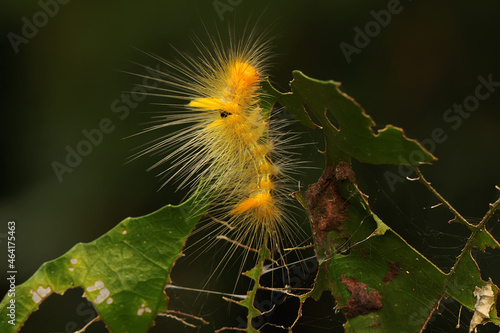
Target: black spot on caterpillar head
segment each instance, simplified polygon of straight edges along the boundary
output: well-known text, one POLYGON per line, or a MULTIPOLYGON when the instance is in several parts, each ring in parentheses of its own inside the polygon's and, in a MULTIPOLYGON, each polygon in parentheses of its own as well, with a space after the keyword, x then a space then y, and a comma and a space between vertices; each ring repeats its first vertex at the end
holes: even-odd
POLYGON ((219 110, 221 118, 225 118, 230 115, 232 114, 226 111, 220 110, 219 110))

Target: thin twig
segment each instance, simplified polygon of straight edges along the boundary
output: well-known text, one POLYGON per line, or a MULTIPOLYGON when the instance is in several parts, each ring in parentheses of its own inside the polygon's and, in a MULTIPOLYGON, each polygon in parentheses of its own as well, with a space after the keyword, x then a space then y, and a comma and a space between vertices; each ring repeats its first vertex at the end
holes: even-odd
POLYGON ((209 213, 207 213, 207 217, 208 216, 214 220, 214 221, 219 223, 223 225, 229 229, 232 230, 236 229, 236 227, 234 226, 232 226, 227 222, 216 218, 209 213))
POLYGON ((299 303, 299 307, 298 311, 297 316, 293 323, 290 327, 290 332, 292 331, 293 327, 297 324, 298 320, 302 317, 302 307, 304 303, 302 302, 299 303))
POLYGON ((459 311, 458 320, 457 322, 456 329, 459 329, 460 327, 460 321, 462 309, 463 306, 461 304, 459 311))
POLYGON ((488 221, 489 221, 496 211, 496 210, 500 209, 500 197, 499 199, 490 205, 490 208, 481 221, 478 225, 477 228, 480 229, 484 227, 488 221))
MULTIPOLYGON (((456 270, 462 258, 470 252, 474 244, 474 240, 475 240, 478 233, 482 231, 486 232, 489 236, 489 232, 485 228, 486 223, 488 222, 495 212, 496 210, 500 209, 500 198, 492 204, 490 204, 490 208, 483 218, 479 224, 471 227, 472 233, 468 239, 466 244, 457 258, 454 265, 450 271, 451 276, 456 270)), ((497 244, 499 243, 495 240, 497 244)))
POLYGON ((163 313, 159 313, 158 315, 174 319, 181 322, 185 325, 194 328, 199 327, 196 325, 188 322, 182 318, 181 318, 177 316, 182 316, 197 320, 201 322, 203 324, 208 324, 210 323, 200 317, 178 311, 172 310, 167 310, 167 311, 163 313))
POLYGON ((197 326, 188 322, 181 318, 174 315, 173 315, 166 313, 162 313, 157 315, 162 316, 169 318, 171 318, 178 321, 187 326, 192 328, 196 328, 197 326))
POLYGON ((93 323, 99 320, 100 320, 100 316, 98 316, 94 318, 90 321, 80 330, 73 332, 76 333, 84 333, 87 328, 93 323))
MULTIPOLYGON (((419 177, 420 182, 424 184, 428 189, 430 191, 455 215, 455 217, 468 226, 471 231, 471 234, 468 239, 460 254, 456 259, 455 263, 448 274, 449 276, 453 276, 457 269, 461 261, 465 256, 469 254, 473 246, 478 233, 483 232, 489 233, 485 228, 486 224, 500 207, 500 198, 496 200, 492 205, 491 203, 488 212, 484 216, 479 224, 475 225, 471 224, 462 217, 455 208, 450 205, 431 185, 423 176, 420 170, 416 166, 415 169, 419 177)), ((448 278, 443 294, 447 286, 450 281, 448 278)))
POLYGON ((219 235, 215 237, 218 239, 224 240, 226 241, 249 251, 252 251, 256 253, 259 253, 259 251, 248 246, 242 244, 223 235, 219 235))
POLYGON ((421 183, 442 202, 442 204, 448 208, 455 216, 455 218, 466 225, 472 230, 475 226, 470 223, 443 197, 432 187, 430 182, 426 180, 421 172, 418 167, 415 167, 416 173, 417 173, 419 177, 418 178, 421 183))
POLYGON ((289 251, 300 250, 311 248, 315 245, 312 244, 309 244, 307 245, 295 247, 282 249, 285 251, 289 251))

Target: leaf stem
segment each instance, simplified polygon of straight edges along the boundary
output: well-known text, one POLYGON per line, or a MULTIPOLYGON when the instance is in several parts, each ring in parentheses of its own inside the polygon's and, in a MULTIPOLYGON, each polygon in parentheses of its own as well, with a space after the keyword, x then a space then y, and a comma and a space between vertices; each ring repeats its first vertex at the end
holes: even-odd
POLYGON ((455 272, 461 260, 471 249, 474 243, 474 241, 478 233, 484 228, 486 224, 493 215, 496 210, 500 208, 500 198, 492 204, 490 204, 490 208, 481 221, 477 226, 473 226, 472 232, 468 239, 466 244, 457 258, 456 261, 449 274, 455 272))
POLYGON ((94 318, 90 321, 80 330, 73 332, 76 333, 84 333, 87 328, 92 324, 97 321, 101 320, 100 316, 98 316, 94 318))
POLYGON ((490 204, 490 208, 481 221, 478 225, 478 229, 480 229, 484 227, 488 221, 489 221, 496 211, 496 210, 500 209, 500 198, 498 198, 494 203, 490 204))
POLYGON ((479 224, 475 225, 471 224, 449 203, 432 187, 430 182, 425 179, 421 171, 415 166, 416 173, 418 174, 418 180, 426 186, 428 190, 434 194, 456 217, 461 222, 468 226, 472 233, 469 237, 468 240, 457 259, 449 274, 452 274, 456 269, 459 263, 465 254, 468 253, 473 245, 473 242, 479 232, 484 228, 486 224, 494 214, 496 210, 500 209, 500 198, 495 201, 494 203, 490 204, 490 208, 482 219, 479 224))
POLYGON ((469 229, 474 230, 476 226, 475 226, 467 221, 449 202, 437 192, 437 190, 432 187, 430 182, 426 180, 422 173, 417 166, 416 168, 415 166, 415 170, 418 176, 418 180, 432 193, 440 200, 442 204, 448 208, 455 216, 455 219, 457 219, 468 227, 469 229))
POLYGON ((187 322, 183 319, 177 316, 184 316, 199 321, 203 324, 205 324, 206 325, 210 323, 208 322, 201 317, 179 311, 173 310, 167 310, 166 312, 157 314, 163 316, 172 318, 180 321, 186 325, 192 327, 199 327, 195 325, 187 322))

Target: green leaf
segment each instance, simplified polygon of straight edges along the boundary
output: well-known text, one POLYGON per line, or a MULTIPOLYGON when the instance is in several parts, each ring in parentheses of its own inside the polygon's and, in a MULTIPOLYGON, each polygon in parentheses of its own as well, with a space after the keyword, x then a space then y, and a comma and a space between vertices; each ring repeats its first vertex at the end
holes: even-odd
MULTIPOLYGON (((358 189, 354 172, 351 168, 351 158, 374 164, 397 164, 416 165, 437 159, 417 142, 405 137, 401 129, 389 125, 377 133, 372 132, 373 121, 355 101, 340 90, 340 84, 333 81, 321 81, 309 78, 295 70, 290 93, 281 93, 268 84, 264 87, 270 97, 282 105, 301 122, 311 128, 321 128, 325 136, 327 167, 320 180, 308 189, 305 200, 299 200, 308 210, 312 225, 315 251, 320 265, 314 289, 306 295, 300 297, 302 302, 309 296, 318 299, 325 290, 331 291, 337 302, 337 306, 347 318, 345 326, 346 332, 420 332, 443 297, 453 297, 465 307, 474 311, 475 301, 474 290, 487 284, 481 280, 479 268, 470 254, 473 246, 483 249, 487 246, 499 248, 500 244, 483 228, 500 204, 493 205, 479 225, 470 224, 433 189, 418 170, 419 179, 456 215, 456 221, 465 225, 471 230, 472 234, 451 271, 447 273, 442 271, 412 247, 371 211, 366 196, 358 189)), ((494 307, 490 314, 492 322, 499 322, 494 307)), ((499 289, 492 285, 495 292, 499 289)))
POLYGON ((375 124, 358 103, 340 90, 340 83, 332 81, 322 81, 310 78, 298 71, 293 71, 294 79, 291 83, 292 93, 281 93, 268 84, 265 84, 264 89, 271 99, 275 100, 282 105, 293 115, 306 126, 312 128, 322 128, 325 136, 326 146, 327 165, 333 165, 340 160, 346 160, 353 157, 360 161, 375 164, 396 164, 415 165, 436 160, 434 156, 414 140, 408 139, 400 128, 389 125, 377 133, 373 132, 372 128, 375 124), (318 120, 319 124, 314 123, 311 116, 318 120))
MULTIPOLYGON (((483 228, 493 211, 500 208, 500 199, 495 203, 480 224, 473 227, 474 231, 450 272, 446 273, 442 271, 408 244, 396 233, 371 212, 365 197, 356 186, 353 177, 345 178, 344 174, 350 174, 350 164, 342 162, 335 168, 327 169, 320 181, 309 188, 306 196, 313 227, 314 244, 320 265, 315 287, 309 295, 317 299, 325 289, 331 291, 338 303, 337 307, 342 310, 347 319, 345 326, 347 332, 419 332, 437 307, 443 297, 452 297, 465 307, 473 311, 476 299, 474 293, 476 287, 482 288, 486 283, 481 280, 479 269, 470 252, 473 246, 483 249, 487 246, 500 247, 499 243, 483 228)), ((494 306, 490 314, 492 322, 500 323, 494 306)), ((498 288, 492 285, 496 294, 498 288)))
MULTIPOLYGON (((194 195, 190 200, 179 206, 168 205, 153 213, 139 218, 127 218, 107 233, 94 241, 86 244, 80 243, 76 245, 64 255, 52 261, 44 263, 32 277, 24 283, 16 287, 15 303, 16 315, 15 326, 3 320, 0 323, 0 332, 17 332, 32 312, 38 309, 39 304, 53 293, 64 293, 68 288, 80 287, 84 288, 84 296, 92 301, 100 316, 111 332, 147 332, 157 314, 166 312, 168 300, 164 291, 165 287, 170 281, 169 275, 174 262, 181 254, 182 248, 189 234, 206 209, 205 202, 196 201, 194 195)), ((7 294, 0 306, 0 316, 5 319, 9 311, 8 307, 10 299, 7 294)))

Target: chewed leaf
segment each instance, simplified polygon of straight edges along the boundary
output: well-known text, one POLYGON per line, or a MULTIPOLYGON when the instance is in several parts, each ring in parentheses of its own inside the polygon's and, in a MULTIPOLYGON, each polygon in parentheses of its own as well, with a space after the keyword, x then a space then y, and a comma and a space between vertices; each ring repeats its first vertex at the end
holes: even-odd
POLYGON ((495 297, 496 293, 493 290, 491 281, 485 285, 481 288, 476 287, 474 294, 477 298, 473 317, 471 320, 469 332, 474 331, 477 325, 481 324, 484 320, 490 318, 490 312, 495 303, 495 297))
POLYGON ((338 307, 347 316, 346 332, 367 332, 371 330, 377 332, 397 332, 403 324, 408 332, 417 332, 423 325, 435 307, 446 283, 445 274, 408 244, 369 210, 368 203, 352 181, 342 177, 351 167, 344 161, 336 168, 325 173, 318 183, 310 187, 306 196, 308 201, 312 224, 316 251, 321 266, 319 271, 326 273, 318 274, 315 289, 310 295, 316 298, 325 290, 330 290, 338 303, 338 307), (318 213, 330 211, 329 205, 345 207, 343 215, 336 214, 332 209, 333 216, 318 213), (330 225, 321 224, 322 216, 328 218, 330 225))
POLYGON ((249 333, 257 333, 257 331, 252 325, 252 320, 262 314, 254 305, 257 291, 260 288, 259 279, 262 273, 263 273, 264 261, 270 259, 270 253, 266 246, 263 246, 259 251, 259 259, 254 268, 249 271, 243 273, 254 281, 252 289, 247 292, 247 297, 243 300, 237 303, 238 304, 248 309, 247 320, 247 324, 246 331, 249 333))
POLYGON ((332 165, 351 156, 360 161, 375 164, 396 164, 415 165, 436 160, 434 156, 414 140, 408 139, 400 128, 389 125, 375 134, 372 129, 375 123, 356 101, 340 90, 340 83, 332 81, 322 81, 310 78, 299 71, 293 71, 294 79, 291 83, 292 93, 281 93, 270 86, 266 86, 267 93, 305 125, 312 128, 321 127, 325 133, 327 164, 332 165), (320 123, 314 124, 314 117, 320 123))
POLYGON ((488 220, 500 206, 500 199, 492 205, 480 224, 471 226, 472 234, 450 272, 444 272, 412 247, 387 225, 371 212, 366 198, 358 189, 348 162, 340 162, 336 167, 327 169, 320 180, 309 188, 306 196, 309 213, 311 217, 315 249, 320 265, 315 287, 309 296, 318 298, 325 289, 331 291, 337 301, 337 307, 343 312, 347 319, 345 326, 347 332, 399 332, 403 326, 409 332, 417 332, 423 329, 432 314, 444 297, 452 297, 470 311, 475 311, 475 321, 470 325, 477 325, 485 320, 500 323, 495 308, 497 287, 490 282, 489 289, 481 278, 480 271, 470 252, 473 246, 483 249, 487 246, 499 248, 499 244, 484 227, 488 220))
MULTIPOLYGON (((90 243, 76 245, 61 257, 42 265, 34 275, 24 283, 16 287, 16 316, 14 326, 4 320, 0 321, 0 333, 18 332, 30 314, 52 293, 64 293, 68 288, 80 287, 84 288, 84 296, 90 300, 98 311, 100 318, 112 332, 147 332, 157 314, 166 311, 168 300, 164 290, 166 285, 170 280, 169 275, 174 262, 180 255, 186 239, 196 223, 205 212, 204 202, 195 201, 193 197, 182 205, 176 206, 169 205, 151 214, 137 218, 127 218, 107 233, 90 243)), ((10 299, 6 296, 0 304, 0 316, 7 318, 10 299)))

